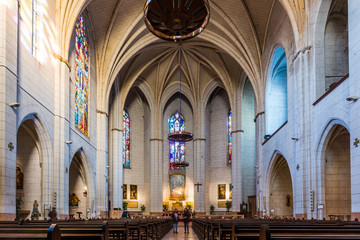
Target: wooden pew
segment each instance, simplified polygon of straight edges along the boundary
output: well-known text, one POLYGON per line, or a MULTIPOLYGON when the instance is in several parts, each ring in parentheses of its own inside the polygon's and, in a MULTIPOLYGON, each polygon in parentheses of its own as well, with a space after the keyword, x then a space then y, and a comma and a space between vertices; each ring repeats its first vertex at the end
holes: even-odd
POLYGON ((267 225, 263 225, 260 230, 259 240, 271 240, 269 239, 278 240, 282 240, 286 239, 295 240, 316 239, 345 240, 349 240, 360 239, 360 228, 330 228, 326 227, 322 228, 316 227, 318 228, 302 228, 304 229, 296 228, 290 228, 285 226, 282 228, 272 228, 267 225))
POLYGON ((46 226, 42 227, 25 227, 22 225, 14 224, 12 225, 0 225, 0 239, 14 239, 27 240, 31 239, 33 240, 38 239, 38 240, 42 239, 51 240, 61 240, 61 237, 59 228, 56 224, 52 224, 50 227, 46 226))

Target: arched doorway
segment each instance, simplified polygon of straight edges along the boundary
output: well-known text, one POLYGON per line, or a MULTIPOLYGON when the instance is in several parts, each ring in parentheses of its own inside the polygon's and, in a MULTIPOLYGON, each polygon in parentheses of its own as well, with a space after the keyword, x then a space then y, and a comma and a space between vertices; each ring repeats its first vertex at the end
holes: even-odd
POLYGON ((16 178, 16 192, 17 216, 18 217, 30 219, 34 203, 36 201, 39 214, 32 216, 36 219, 44 216, 43 209, 44 203, 42 200, 42 171, 41 150, 39 138, 36 132, 36 128, 34 122, 31 120, 25 120, 20 126, 17 133, 16 178))
POLYGON ((277 217, 293 217, 293 193, 291 175, 289 167, 286 160, 282 155, 278 155, 275 160, 271 169, 270 173, 268 186, 269 192, 269 212, 270 216, 277 217))
POLYGON ((328 218, 335 219, 339 217, 344 218, 351 215, 351 191, 350 146, 350 134, 346 128, 340 125, 335 125, 329 135, 327 143, 325 146, 324 157, 324 161, 325 169, 324 173, 325 187, 325 217, 328 218))
POLYGON ((89 191, 91 187, 89 179, 88 172, 84 163, 84 157, 81 152, 77 152, 72 159, 69 171, 69 214, 71 218, 85 218, 90 217, 91 207, 90 196, 89 191))

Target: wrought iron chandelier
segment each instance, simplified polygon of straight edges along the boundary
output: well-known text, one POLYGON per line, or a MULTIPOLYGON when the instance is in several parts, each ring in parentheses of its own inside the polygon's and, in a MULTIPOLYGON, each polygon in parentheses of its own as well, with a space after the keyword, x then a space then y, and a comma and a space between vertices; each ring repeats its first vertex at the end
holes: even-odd
POLYGON ((181 41, 192 38, 201 33, 209 22, 210 14, 210 9, 208 0, 147 0, 145 4, 144 13, 145 22, 148 29, 155 35, 160 38, 171 41, 181 41))
MULTIPOLYGON (((147 28, 156 36, 165 40, 179 42, 180 74, 180 114, 181 112, 181 53, 182 51, 180 42, 194 37, 201 33, 207 25, 210 17, 210 9, 208 0, 147 0, 144 9, 144 17, 147 28)), ((169 133, 168 138, 170 141, 183 142, 187 142, 193 140, 193 134, 182 130, 169 133)), ((172 165, 178 167, 185 167, 189 166, 189 162, 177 162, 172 165)))

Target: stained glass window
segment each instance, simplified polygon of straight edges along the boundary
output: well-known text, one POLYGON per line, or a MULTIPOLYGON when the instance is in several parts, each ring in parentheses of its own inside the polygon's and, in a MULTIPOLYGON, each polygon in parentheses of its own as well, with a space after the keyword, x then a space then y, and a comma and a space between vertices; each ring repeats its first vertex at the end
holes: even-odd
POLYGON ((89 48, 86 33, 85 25, 84 20, 82 15, 80 15, 77 20, 75 30, 75 50, 76 54, 75 59, 75 125, 84 135, 88 136, 88 112, 89 84, 89 48))
MULTIPOLYGON (((185 162, 185 144, 184 142, 170 141, 169 151, 170 165, 170 169, 174 170, 175 169, 180 169, 177 167, 173 166, 173 163, 184 162, 185 162)), ((171 133, 181 131, 185 131, 185 122, 183 117, 180 113, 176 112, 173 116, 170 117, 168 121, 169 125, 169 132, 171 133)))
POLYGON ((123 150, 123 166, 126 167, 130 167, 130 123, 129 114, 125 111, 127 110, 123 110, 123 144, 122 142, 123 150))
POLYGON ((230 110, 228 117, 227 125, 228 131, 228 164, 231 164, 232 162, 232 133, 231 135, 232 127, 232 114, 230 110))

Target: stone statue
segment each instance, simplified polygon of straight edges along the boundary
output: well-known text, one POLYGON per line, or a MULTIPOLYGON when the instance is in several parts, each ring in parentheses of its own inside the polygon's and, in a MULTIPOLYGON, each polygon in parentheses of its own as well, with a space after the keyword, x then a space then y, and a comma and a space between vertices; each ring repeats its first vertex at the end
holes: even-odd
POLYGON ((31 219, 36 220, 38 220, 41 215, 38 208, 39 206, 38 202, 37 201, 36 199, 33 204, 33 211, 32 209, 31 219))

